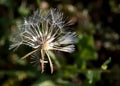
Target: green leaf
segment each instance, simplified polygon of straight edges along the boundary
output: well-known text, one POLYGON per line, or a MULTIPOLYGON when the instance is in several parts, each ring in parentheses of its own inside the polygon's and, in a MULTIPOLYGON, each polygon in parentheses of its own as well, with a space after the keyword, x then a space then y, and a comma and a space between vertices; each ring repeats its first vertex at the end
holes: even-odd
POLYGON ((22 6, 21 7, 20 6, 18 10, 21 15, 28 15, 29 11, 29 9, 22 6))
POLYGON ((44 81, 39 83, 37 83, 31 86, 56 86, 52 81, 48 80, 44 81))
POLYGON ((80 44, 78 46, 79 50, 79 54, 80 58, 84 59, 85 60, 97 59, 97 52, 95 51, 94 40, 92 35, 90 35, 82 34, 80 37, 80 39, 78 44, 80 44))
POLYGON ((85 72, 85 74, 88 80, 88 83, 91 84, 94 82, 97 82, 95 81, 100 80, 101 71, 99 70, 89 70, 85 72))
POLYGON ((111 61, 111 57, 103 63, 101 67, 104 71, 105 70, 108 68, 108 65, 111 61))

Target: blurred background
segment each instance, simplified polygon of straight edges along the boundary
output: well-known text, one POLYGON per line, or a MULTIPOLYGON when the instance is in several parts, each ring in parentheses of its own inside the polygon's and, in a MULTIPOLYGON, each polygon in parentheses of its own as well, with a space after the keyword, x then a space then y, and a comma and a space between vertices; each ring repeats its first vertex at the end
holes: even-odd
POLYGON ((119 32, 120 26, 120 0, 0 0, 0 86, 120 86, 120 30, 119 32), (19 47, 14 53, 12 50, 8 50, 10 43, 9 39, 13 29, 16 29, 16 22, 22 20, 26 17, 33 13, 35 10, 40 9, 48 10, 50 8, 56 8, 60 10, 63 12, 65 17, 73 23, 69 26, 73 29, 72 30, 77 32, 78 38, 78 43, 76 43, 76 51, 71 54, 62 52, 56 52, 57 54, 52 55, 54 67, 54 73, 52 74, 51 75, 49 65, 48 63, 45 67, 45 72, 41 74, 40 68, 37 69, 36 65, 32 65, 29 61, 25 60, 20 60, 20 58, 26 54, 31 51, 31 48, 24 46, 19 47))

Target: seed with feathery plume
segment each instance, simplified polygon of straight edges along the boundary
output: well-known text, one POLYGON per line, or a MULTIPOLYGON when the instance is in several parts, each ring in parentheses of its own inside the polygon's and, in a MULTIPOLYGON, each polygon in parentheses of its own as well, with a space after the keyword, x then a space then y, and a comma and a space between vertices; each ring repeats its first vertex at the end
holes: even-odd
POLYGON ((12 44, 11 44, 9 49, 13 49, 15 50, 21 45, 26 45, 33 48, 34 50, 22 57, 21 59, 24 59, 30 56, 37 56, 32 54, 34 54, 39 51, 39 52, 41 56, 39 57, 39 61, 41 64, 41 69, 43 73, 44 71, 44 64, 48 62, 49 62, 51 70, 51 73, 53 73, 53 65, 50 56, 50 51, 56 50, 66 52, 72 53, 75 49, 74 43, 76 42, 76 33, 74 32, 70 32, 65 30, 65 27, 69 24, 67 23, 66 23, 64 19, 63 14, 56 9, 51 9, 47 12, 41 11, 35 11, 34 14, 26 19, 25 18, 23 23, 21 23, 17 24, 17 30, 13 33, 13 37, 11 37, 12 44), (48 60, 49 61, 45 61, 45 55, 47 56, 48 60))

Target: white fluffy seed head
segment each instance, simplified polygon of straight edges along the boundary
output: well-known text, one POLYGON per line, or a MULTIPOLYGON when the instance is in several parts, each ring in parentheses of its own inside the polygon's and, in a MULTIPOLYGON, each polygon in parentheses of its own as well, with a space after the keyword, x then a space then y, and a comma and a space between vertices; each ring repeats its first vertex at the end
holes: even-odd
POLYGON ((63 13, 60 12, 56 9, 51 9, 47 12, 40 11, 35 11, 33 15, 29 17, 27 18, 29 19, 24 19, 24 22, 22 23, 17 24, 17 29, 12 38, 12 40, 11 40, 13 44, 11 45, 9 49, 17 48, 21 45, 23 45, 21 44, 27 45, 33 48, 39 48, 39 47, 44 49, 47 50, 60 50, 66 52, 70 52, 74 50, 74 46, 73 44, 76 42, 76 33, 74 32, 62 32, 62 28, 63 29, 65 25, 65 21, 63 19, 63 13), (64 48, 63 46, 64 44, 64 48), (68 46, 69 44, 69 48, 68 46), (72 48, 73 50, 71 50, 72 48), (58 49, 59 48, 61 49, 58 49))
MULTIPOLYGON (((28 56, 33 54, 38 51, 42 52, 41 53, 41 58, 37 58, 39 59, 38 63, 40 62, 41 64, 41 68, 43 73, 44 71, 44 63, 46 63, 48 62, 44 60, 45 53, 48 58, 50 64, 51 72, 51 73, 53 72, 53 68, 49 53, 51 49, 52 50, 56 50, 66 52, 72 53, 75 49, 74 43, 76 42, 76 34, 75 32, 71 32, 64 30, 66 25, 67 25, 64 20, 63 15, 64 14, 60 12, 56 9, 51 9, 47 12, 40 11, 35 11, 33 15, 29 17, 24 19, 23 23, 19 23, 17 24, 17 28, 15 32, 14 32, 12 37, 11 38, 12 44, 11 44, 9 49, 13 49, 15 50, 21 45, 26 45, 36 50, 34 50, 23 57, 24 58, 28 57, 28 56)), ((38 57, 38 53, 37 56, 35 55, 31 56, 33 57, 38 57)))

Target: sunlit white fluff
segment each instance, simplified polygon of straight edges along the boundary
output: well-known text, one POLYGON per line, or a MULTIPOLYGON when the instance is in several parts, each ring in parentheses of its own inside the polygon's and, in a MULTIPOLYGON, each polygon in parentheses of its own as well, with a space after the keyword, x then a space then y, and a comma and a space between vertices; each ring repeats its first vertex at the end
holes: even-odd
POLYGON ((41 57, 38 58, 40 59, 39 61, 41 64, 42 72, 44 72, 44 64, 46 63, 45 58, 45 54, 48 58, 48 60, 50 64, 51 72, 52 74, 53 70, 53 67, 52 62, 50 58, 49 51, 54 50, 62 51, 64 52, 68 52, 70 53, 74 51, 75 49, 74 43, 76 42, 76 33, 74 32, 65 31, 63 28, 65 28, 66 24, 63 18, 63 14, 58 11, 59 10, 54 9, 50 9, 48 12, 38 11, 37 11, 31 16, 26 19, 24 19, 24 22, 17 25, 17 30, 15 31, 13 36, 11 40, 13 44, 10 47, 10 49, 17 49, 21 44, 26 45, 32 47, 34 50, 23 57, 21 58, 23 59, 33 54, 34 54, 39 51, 40 54, 41 52, 41 57))

